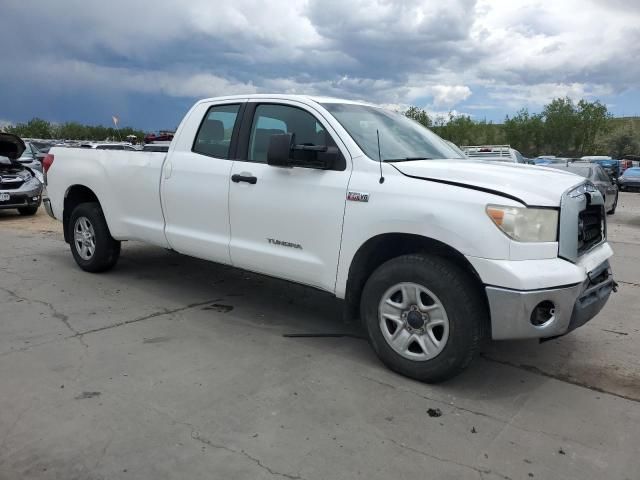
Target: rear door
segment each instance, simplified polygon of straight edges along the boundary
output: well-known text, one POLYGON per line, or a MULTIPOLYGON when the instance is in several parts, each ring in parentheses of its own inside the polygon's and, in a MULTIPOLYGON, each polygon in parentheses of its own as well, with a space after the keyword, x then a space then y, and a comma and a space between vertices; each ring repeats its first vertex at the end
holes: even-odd
POLYGON ((165 216, 165 233, 170 246, 178 252, 222 263, 230 263, 229 248, 230 231, 228 202, 229 186, 233 155, 237 139, 239 123, 246 100, 198 104, 191 112, 168 154, 163 170, 161 185, 163 209, 165 216))
POLYGON ((231 231, 230 251, 233 265, 239 267, 314 286, 330 291, 334 290, 348 183, 351 171, 351 159, 337 136, 314 109, 299 102, 282 100, 271 102, 262 100, 248 102, 240 137, 239 154, 232 167, 229 200, 231 231), (326 146, 340 149, 340 160, 333 171, 297 166, 290 168, 270 166, 266 163, 268 146, 271 134, 294 133, 296 144, 326 146))

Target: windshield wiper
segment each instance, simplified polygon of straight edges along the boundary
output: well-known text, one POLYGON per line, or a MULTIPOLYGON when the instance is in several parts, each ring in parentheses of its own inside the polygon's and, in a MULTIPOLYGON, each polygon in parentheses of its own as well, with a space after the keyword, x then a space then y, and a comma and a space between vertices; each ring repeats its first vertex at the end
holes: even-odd
POLYGON ((428 157, 405 157, 403 158, 397 158, 385 159, 382 161, 387 162, 392 162, 390 163, 397 162, 413 161, 422 160, 430 160, 434 158, 428 157))

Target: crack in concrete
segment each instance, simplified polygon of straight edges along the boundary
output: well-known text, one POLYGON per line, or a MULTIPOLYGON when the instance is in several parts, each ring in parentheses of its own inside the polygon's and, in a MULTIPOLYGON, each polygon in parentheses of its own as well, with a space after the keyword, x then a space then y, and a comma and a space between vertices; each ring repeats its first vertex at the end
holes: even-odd
POLYGON ((125 320, 121 322, 80 332, 75 332, 74 337, 82 337, 85 335, 104 331, 123 326, 166 315, 170 315, 193 308, 211 303, 214 301, 212 299, 200 302, 193 303, 186 306, 173 309, 169 309, 165 308, 159 311, 140 317, 129 320, 125 320))
POLYGON ((601 331, 611 333, 622 336, 628 336, 629 334, 630 333, 613 330, 607 329, 601 329, 601 331))
POLYGON ((574 379, 567 375, 563 374, 554 374, 543 370, 536 366, 511 362, 504 360, 495 359, 482 353, 481 357, 485 360, 523 370, 569 384, 584 388, 596 392, 606 394, 637 403, 640 403, 640 398, 636 398, 626 395, 606 390, 600 387, 594 386, 578 380, 574 379))
POLYGON ((640 287, 640 283, 637 283, 620 280, 616 279, 616 281, 617 283, 627 285, 636 287, 640 287))
POLYGON ((392 438, 388 437, 380 437, 386 440, 401 448, 423 456, 427 458, 436 460, 445 463, 454 465, 471 470, 479 474, 479 478, 483 479, 485 475, 491 475, 496 476, 504 480, 513 480, 509 476, 496 472, 488 468, 482 468, 453 460, 420 450, 410 446, 402 442, 399 442, 392 438))
MULTIPOLYGON (((84 339, 84 335, 103 331, 161 316, 168 315, 211 303, 216 300, 208 300, 201 302, 193 303, 186 306, 174 309, 166 309, 141 317, 130 320, 126 320, 118 323, 85 331, 78 331, 72 327, 68 322, 68 317, 64 315, 64 324, 72 331, 73 335, 53 339, 12 350, 0 353, 0 357, 6 356, 15 353, 28 351, 36 347, 59 341, 64 341, 70 339, 78 339, 85 348, 89 348, 84 339)), ((47 305, 51 308, 50 304, 37 300, 28 299, 14 294, 15 293, 2 287, 0 289, 8 293, 20 301, 35 302, 47 305)), ((54 314, 55 318, 62 319, 54 314)))
MULTIPOLYGON (((72 337, 78 336, 78 331, 70 324, 68 316, 58 311, 52 303, 37 299, 33 299, 20 295, 14 291, 1 286, 0 289, 8 294, 17 301, 24 301, 28 303, 36 303, 45 306, 51 311, 52 317, 61 321, 66 327, 70 331, 74 334, 72 337)), ((79 339, 80 343, 86 348, 89 346, 80 338, 79 339)))
POLYGON ((210 447, 227 451, 234 454, 241 455, 253 462, 253 463, 273 476, 277 476, 291 480, 305 480, 304 477, 299 476, 277 471, 264 464, 261 460, 251 455, 243 449, 237 450, 223 445, 217 444, 206 438, 201 436, 196 430, 191 430, 191 438, 210 447))

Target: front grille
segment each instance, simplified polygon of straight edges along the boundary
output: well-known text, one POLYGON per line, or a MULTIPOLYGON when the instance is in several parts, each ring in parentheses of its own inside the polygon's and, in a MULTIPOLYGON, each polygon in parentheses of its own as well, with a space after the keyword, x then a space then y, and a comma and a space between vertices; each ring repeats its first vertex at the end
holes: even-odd
POLYGON ((578 238, 578 256, 584 253, 601 242, 604 238, 605 233, 603 220, 604 216, 604 208, 600 205, 590 205, 579 213, 578 238))
POLYGON ((14 190, 20 188, 24 184, 24 180, 20 176, 14 175, 4 175, 0 177, 0 190, 14 190))
POLYGON ((575 263, 579 257, 606 240, 606 218, 604 212, 604 199, 593 184, 586 182, 564 193, 561 200, 559 228, 559 248, 558 253, 560 257, 575 263))

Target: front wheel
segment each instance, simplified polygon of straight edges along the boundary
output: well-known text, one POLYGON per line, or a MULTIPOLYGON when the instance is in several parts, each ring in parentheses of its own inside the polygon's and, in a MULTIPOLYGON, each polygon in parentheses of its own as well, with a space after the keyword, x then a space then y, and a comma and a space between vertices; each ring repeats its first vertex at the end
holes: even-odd
POLYGON ((434 383, 449 379, 467 367, 479 349, 484 325, 488 324, 487 310, 479 289, 469 273, 454 263, 444 258, 430 255, 406 255, 391 260, 378 267, 367 281, 361 299, 361 311, 371 345, 384 364, 398 373, 425 382, 434 383))
POLYGON ((112 238, 102 211, 100 205, 94 202, 80 203, 72 212, 68 226, 72 254, 77 264, 84 270, 90 272, 101 272, 111 269, 116 263, 119 258, 121 243, 112 238))

